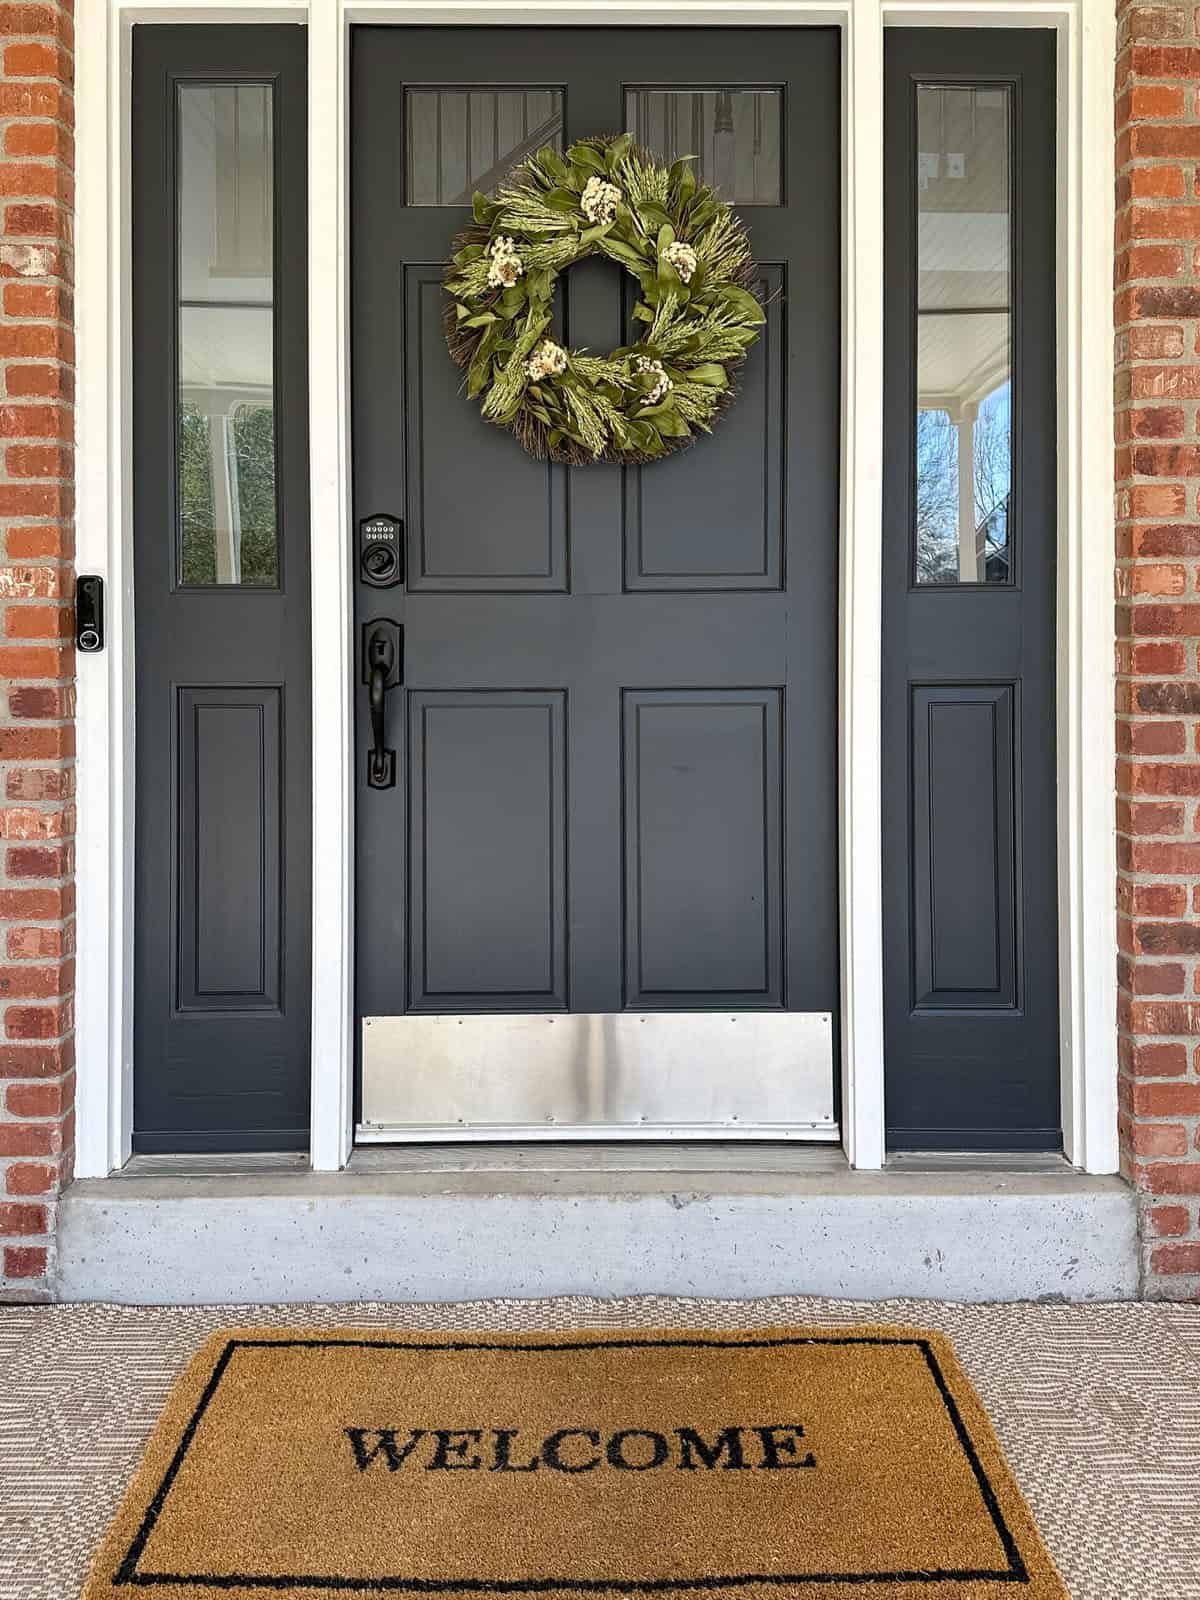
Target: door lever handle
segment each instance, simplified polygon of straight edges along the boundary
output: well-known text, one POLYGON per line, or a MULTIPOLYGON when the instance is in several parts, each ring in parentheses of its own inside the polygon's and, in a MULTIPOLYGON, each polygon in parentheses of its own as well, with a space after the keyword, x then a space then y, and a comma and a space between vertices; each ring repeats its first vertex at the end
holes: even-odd
POLYGON ((386 747, 386 691, 401 682, 401 666, 402 634, 398 625, 386 619, 364 625, 364 649, 363 672, 367 686, 372 742, 367 761, 367 784, 371 789, 386 789, 395 786, 396 766, 395 749, 386 747))
POLYGON ((394 750, 384 749, 385 729, 385 701, 386 683, 392 667, 392 647, 387 639, 375 633, 368 646, 370 665, 369 700, 372 734, 368 780, 371 787, 390 787, 394 782, 394 750))

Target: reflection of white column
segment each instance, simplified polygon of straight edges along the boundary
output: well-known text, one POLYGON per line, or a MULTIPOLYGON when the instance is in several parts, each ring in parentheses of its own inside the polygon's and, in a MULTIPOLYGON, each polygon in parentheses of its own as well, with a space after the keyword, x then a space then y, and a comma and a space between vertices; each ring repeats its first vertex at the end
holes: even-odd
POLYGON ((961 582, 980 582, 985 575, 981 569, 981 554, 977 546, 974 470, 974 427, 978 410, 976 401, 959 406, 950 416, 957 426, 958 497, 958 552, 959 578, 961 582))
POLYGON ((717 94, 714 125, 714 171, 709 181, 726 201, 731 201, 738 192, 735 158, 736 152, 732 97, 728 91, 721 91, 717 94))
POLYGON ((207 414, 213 513, 216 580, 218 584, 239 584, 241 580, 240 546, 241 536, 236 457, 231 415, 224 410, 207 414))

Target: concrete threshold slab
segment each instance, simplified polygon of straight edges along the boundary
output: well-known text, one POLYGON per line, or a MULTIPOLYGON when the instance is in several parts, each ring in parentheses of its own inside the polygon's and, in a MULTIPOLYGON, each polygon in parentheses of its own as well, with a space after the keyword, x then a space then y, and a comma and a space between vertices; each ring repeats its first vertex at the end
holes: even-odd
POLYGON ((660 1294, 736 1298, 802 1293, 872 1300, 905 1296, 958 1301, 1128 1299, 1137 1294, 1136 1210, 1133 1194, 1118 1178, 1080 1175, 1062 1163, 1024 1171, 982 1166, 855 1172, 826 1155, 819 1161, 742 1162, 742 1170, 719 1172, 683 1160, 663 1171, 632 1163, 611 1165, 434 1160, 326 1174, 283 1168, 175 1172, 165 1169, 73 1184, 60 1205, 58 1288, 63 1300, 151 1304, 452 1300, 500 1297, 660 1294))

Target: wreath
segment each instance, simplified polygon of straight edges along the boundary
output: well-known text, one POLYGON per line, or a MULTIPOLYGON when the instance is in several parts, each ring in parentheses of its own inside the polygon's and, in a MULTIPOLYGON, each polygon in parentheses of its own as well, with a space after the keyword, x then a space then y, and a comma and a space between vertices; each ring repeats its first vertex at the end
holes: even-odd
POLYGON ((666 167, 624 135, 580 140, 562 155, 546 146, 515 168, 491 195, 474 193, 472 226, 457 237, 444 284, 451 298, 445 314, 449 348, 485 418, 512 431, 533 456, 573 464, 601 461, 633 464, 661 458, 711 428, 734 396, 732 377, 765 318, 751 286, 756 276, 744 227, 727 204, 697 180, 686 157, 666 167), (641 286, 632 317, 645 326, 641 338, 604 356, 566 347, 552 335, 555 280, 565 268, 592 255, 604 255, 628 270, 641 286))

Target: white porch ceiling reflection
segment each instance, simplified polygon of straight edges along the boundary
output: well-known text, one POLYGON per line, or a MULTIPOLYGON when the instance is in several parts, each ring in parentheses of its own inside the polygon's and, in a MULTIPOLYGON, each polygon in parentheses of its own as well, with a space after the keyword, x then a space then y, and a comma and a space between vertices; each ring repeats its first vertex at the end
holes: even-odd
POLYGON ((180 384, 184 397, 207 414, 222 413, 245 401, 270 404, 272 389, 273 323, 271 306, 183 305, 180 317, 180 384))
POLYGON ((179 292, 181 300, 269 304, 272 297, 273 195, 271 93, 266 84, 199 83, 183 86, 179 97, 178 182, 181 201, 179 221, 179 292))
POLYGON ((918 217, 919 307, 924 312, 964 306, 1006 308, 1009 294, 1009 212, 920 211, 918 217))
POLYGON ((978 404, 1007 379, 1009 372, 1009 318, 1006 312, 921 316, 918 321, 918 406, 924 410, 946 410, 954 420, 965 405, 978 404))

